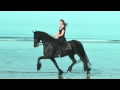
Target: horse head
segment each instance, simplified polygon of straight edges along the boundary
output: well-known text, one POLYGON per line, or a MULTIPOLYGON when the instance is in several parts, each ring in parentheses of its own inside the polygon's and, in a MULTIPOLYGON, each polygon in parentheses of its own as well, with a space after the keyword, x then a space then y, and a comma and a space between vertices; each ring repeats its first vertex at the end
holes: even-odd
POLYGON ((34 47, 38 47, 40 42, 40 38, 39 31, 35 30, 37 31, 33 31, 34 35, 34 47))

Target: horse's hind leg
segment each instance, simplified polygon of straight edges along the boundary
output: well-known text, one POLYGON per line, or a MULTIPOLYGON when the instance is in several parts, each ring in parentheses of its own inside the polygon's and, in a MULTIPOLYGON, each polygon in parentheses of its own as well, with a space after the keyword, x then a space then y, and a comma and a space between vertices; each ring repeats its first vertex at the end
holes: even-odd
POLYGON ((72 61, 72 63, 68 68, 67 72, 71 72, 72 70, 72 68, 77 61, 76 60, 74 57, 74 55, 68 55, 72 61))

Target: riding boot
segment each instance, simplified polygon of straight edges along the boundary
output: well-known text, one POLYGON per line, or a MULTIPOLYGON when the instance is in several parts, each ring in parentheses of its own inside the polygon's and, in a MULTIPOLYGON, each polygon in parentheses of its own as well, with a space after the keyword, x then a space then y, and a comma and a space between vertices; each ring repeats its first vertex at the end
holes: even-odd
POLYGON ((59 46, 60 53, 60 57, 64 56, 63 55, 62 48, 63 47, 59 46))

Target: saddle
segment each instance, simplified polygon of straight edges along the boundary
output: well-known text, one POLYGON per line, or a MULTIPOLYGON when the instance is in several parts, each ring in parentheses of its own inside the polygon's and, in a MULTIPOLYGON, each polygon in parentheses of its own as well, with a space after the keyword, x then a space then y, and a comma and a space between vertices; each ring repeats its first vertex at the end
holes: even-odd
POLYGON ((66 42, 65 45, 62 46, 62 49, 65 50, 71 50, 72 48, 70 43, 66 42))
POLYGON ((63 55, 64 57, 63 52, 66 51, 72 50, 72 47, 70 43, 66 42, 65 45, 61 46, 59 46, 60 56, 58 57, 63 57, 63 55))

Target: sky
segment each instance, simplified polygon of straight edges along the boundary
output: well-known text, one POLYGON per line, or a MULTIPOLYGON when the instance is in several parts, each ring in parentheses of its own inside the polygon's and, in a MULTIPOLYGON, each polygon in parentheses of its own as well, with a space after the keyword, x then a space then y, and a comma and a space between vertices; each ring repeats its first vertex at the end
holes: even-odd
POLYGON ((47 24, 49 24, 51 26, 57 25, 59 20, 59 19, 63 19, 67 22, 74 26, 80 26, 78 25, 85 27, 87 24, 87 26, 100 27, 98 26, 106 27, 106 25, 110 27, 111 25, 114 26, 119 26, 120 20, 120 11, 0 11, 0 25, 16 25, 14 24, 19 25, 39 25, 43 26, 47 24))
POLYGON ((30 34, 32 30, 39 30, 41 29, 47 31, 48 29, 48 31, 53 29, 54 33, 57 32, 54 30, 58 29, 59 25, 59 20, 61 19, 63 19, 68 23, 69 27, 67 28, 80 28, 80 29, 82 32, 85 28, 85 32, 90 32, 97 33, 106 32, 107 35, 107 32, 108 32, 112 34, 113 33, 117 35, 120 35, 118 34, 120 27, 120 11, 0 11, 0 34, 18 34, 16 33, 23 34, 30 34), (109 29, 110 31, 107 30, 109 29), (106 29, 107 31, 105 31, 106 29))

